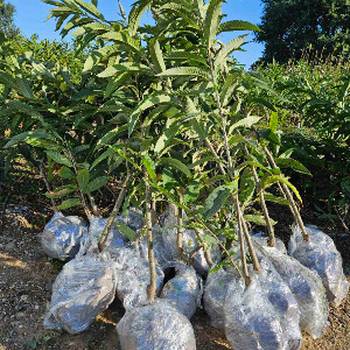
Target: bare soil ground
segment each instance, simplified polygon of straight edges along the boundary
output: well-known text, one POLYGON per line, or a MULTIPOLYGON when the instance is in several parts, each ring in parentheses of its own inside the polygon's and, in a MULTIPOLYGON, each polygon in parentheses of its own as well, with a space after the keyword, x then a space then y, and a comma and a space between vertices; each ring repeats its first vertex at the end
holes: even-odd
MULTIPOLYGON (((44 315, 50 300, 51 286, 62 265, 56 261, 48 259, 41 251, 38 235, 47 219, 47 215, 41 211, 30 208, 9 206, 0 222, 0 350, 43 349, 71 350, 104 349, 118 349, 118 341, 115 326, 124 313, 120 304, 116 302, 102 315, 98 317, 90 329, 82 334, 73 336, 63 332, 49 331, 44 329, 42 324, 44 315)), ((350 297, 348 297, 341 306, 335 309, 331 308, 329 320, 330 324, 325 334, 319 340, 312 340, 309 336, 304 337, 303 350, 350 350, 350 297)), ((199 350, 217 350, 230 349, 223 333, 211 327, 203 310, 194 315, 192 322, 195 330, 199 350)), ((349 256, 350 237, 338 234, 337 239, 338 247, 344 255, 344 261, 347 272, 350 261, 349 256)))

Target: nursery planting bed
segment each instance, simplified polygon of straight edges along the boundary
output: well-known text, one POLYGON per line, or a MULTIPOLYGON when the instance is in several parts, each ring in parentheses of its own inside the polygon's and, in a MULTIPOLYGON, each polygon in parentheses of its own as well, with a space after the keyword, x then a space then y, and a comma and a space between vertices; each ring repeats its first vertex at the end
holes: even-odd
MULTIPOLYGON (((99 317, 89 330, 81 334, 73 336, 63 332, 48 331, 43 328, 43 319, 51 294, 51 286, 61 268, 62 264, 48 258, 41 250, 38 235, 47 219, 49 214, 30 206, 24 207, 8 205, 6 211, 1 214, 0 223, 0 350, 43 349, 77 350, 90 349, 117 349, 117 335, 114 327, 123 314, 123 309, 120 303, 114 302, 104 314, 99 317)), ((336 309, 330 308, 330 325, 324 335, 319 340, 312 340, 309 336, 304 336, 303 350, 350 350, 350 296, 336 309)), ((208 319, 203 311, 198 311, 192 319, 197 341, 197 350, 231 349, 223 333, 210 327, 208 319)), ((349 257, 350 237, 339 234, 333 237, 339 249, 343 254, 345 273, 349 272, 350 261, 349 257)))

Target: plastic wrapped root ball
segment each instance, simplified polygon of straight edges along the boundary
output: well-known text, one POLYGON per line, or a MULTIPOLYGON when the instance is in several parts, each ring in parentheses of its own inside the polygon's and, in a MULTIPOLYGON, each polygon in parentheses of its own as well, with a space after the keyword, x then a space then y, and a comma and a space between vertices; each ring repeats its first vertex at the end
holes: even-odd
POLYGON ((260 256, 260 272, 258 273, 251 269, 252 282, 246 289, 242 279, 235 278, 233 283, 228 283, 228 290, 226 294, 224 307, 225 317, 225 331, 229 338, 234 349, 269 349, 296 350, 300 349, 302 341, 302 337, 299 325, 300 321, 300 310, 296 299, 287 285, 280 276, 268 259, 260 256))
POLYGON ((171 304, 180 312, 190 319, 196 311, 201 302, 202 292, 202 282, 201 278, 197 276, 196 272, 193 267, 184 264, 176 261, 176 263, 170 264, 164 269, 166 275, 167 271, 174 272, 175 276, 165 283, 160 296, 161 298, 167 301, 171 304))
MULTIPOLYGON (((162 221, 162 234, 163 244, 167 252, 166 253, 169 261, 174 261, 180 258, 180 255, 177 246, 177 219, 173 212, 169 208, 163 216, 162 221)), ((197 250, 193 257, 193 265, 198 274, 206 276, 210 268, 206 256, 206 254, 203 248, 198 249, 200 247, 194 230, 185 229, 183 232, 183 249, 185 254, 192 255, 193 251, 197 250)), ((218 245, 214 243, 210 247, 207 252, 213 263, 218 263, 221 259, 221 253, 218 245)))
MULTIPOLYGON (((147 291, 147 286, 149 285, 150 277, 148 260, 142 257, 137 249, 130 247, 122 247, 112 256, 113 261, 116 262, 116 273, 118 277, 117 292, 118 298, 122 301, 123 305, 126 310, 148 304, 147 291)), ((158 265, 156 268, 157 278, 156 282, 157 288, 157 292, 159 292, 163 284, 164 274, 158 265)))
MULTIPOLYGON (((261 232, 254 232, 252 235, 253 241, 257 242, 258 243, 262 246, 269 246, 268 244, 269 238, 267 235, 260 231, 261 232)), ((287 250, 284 243, 283 244, 282 240, 276 237, 275 240, 276 241, 275 248, 279 250, 281 252, 287 254, 287 250)))
POLYGON ((226 295, 225 304, 225 334, 230 343, 235 350, 289 350, 288 343, 283 330, 279 316, 272 304, 268 299, 264 289, 258 278, 254 278, 249 286, 246 288, 242 279, 236 283, 230 284, 226 295))
POLYGON ((222 268, 218 271, 214 272, 209 272, 207 279, 205 283, 203 300, 204 308, 210 319, 210 322, 213 327, 220 329, 224 329, 225 325, 225 318, 224 314, 225 300, 226 294, 230 284, 237 282, 239 278, 238 273, 233 270, 226 270, 222 268))
POLYGON ((121 347, 121 350, 196 350, 196 343, 193 328, 188 319, 165 300, 158 300, 153 304, 128 310, 120 321, 117 326, 117 330, 121 347))
POLYGON ((68 259, 72 259, 79 251, 82 240, 86 238, 88 231, 88 227, 82 219, 76 216, 65 216, 60 212, 56 212, 44 228, 44 229, 40 236, 41 241, 41 245, 45 253, 50 257, 64 261, 68 259))
MULTIPOLYGON (((154 225, 152 229, 153 233, 153 248, 156 260, 158 265, 164 270, 171 261, 173 260, 171 255, 169 255, 169 249, 166 248, 164 244, 161 232, 161 229, 159 225, 154 225)), ((140 253, 143 258, 147 259, 148 255, 147 237, 144 236, 139 239, 138 246, 140 253)))
POLYGON ((300 323, 301 328, 310 334, 314 338, 320 337, 327 326, 328 322, 328 305, 325 288, 324 287, 321 280, 317 274, 304 266, 295 259, 287 255, 280 253, 277 249, 265 247, 261 250, 267 258, 271 261, 274 267, 293 293, 298 303, 301 314, 300 323))
POLYGON ((140 230, 143 226, 144 222, 144 216, 142 210, 132 207, 130 208, 129 208, 126 216, 123 215, 118 217, 118 219, 135 231, 136 231, 140 230))
POLYGON ((115 294, 117 282, 113 263, 102 256, 88 255, 76 258, 64 265, 63 269, 59 274, 54 282, 53 287, 50 307, 44 321, 44 327, 51 329, 63 329, 72 334, 80 333, 87 329, 94 321, 97 315, 106 310, 115 298, 115 294))
POLYGON ((306 229, 309 234, 309 240, 307 241, 303 240, 300 228, 296 224, 293 228, 293 234, 291 237, 289 244, 289 254, 299 261, 300 263, 314 271, 321 277, 324 287, 326 288, 328 300, 338 306, 346 296, 349 290, 349 283, 344 275, 342 264, 342 258, 333 241, 330 237, 315 226, 306 226, 306 229))

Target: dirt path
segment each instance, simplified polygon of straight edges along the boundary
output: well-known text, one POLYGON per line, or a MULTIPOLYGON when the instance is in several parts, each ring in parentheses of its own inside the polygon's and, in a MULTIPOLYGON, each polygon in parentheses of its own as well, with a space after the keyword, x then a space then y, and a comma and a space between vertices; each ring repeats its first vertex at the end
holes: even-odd
MULTIPOLYGON (((123 310, 119 303, 115 302, 104 314, 100 316, 89 330, 80 335, 72 336, 64 332, 58 332, 45 330, 42 325, 44 314, 50 299, 51 287, 54 280, 61 267, 59 263, 50 260, 41 252, 38 235, 46 218, 37 212, 13 207, 8 211, 0 224, 0 350, 45 349, 64 350, 113 349, 118 350, 115 325, 122 316, 123 310)), ((304 338, 303 350, 350 350, 350 297, 339 307, 330 311, 330 325, 323 337, 315 341, 306 336, 304 338)), ((199 350, 217 350, 230 349, 223 333, 210 327, 204 312, 200 311, 192 318, 199 350)))

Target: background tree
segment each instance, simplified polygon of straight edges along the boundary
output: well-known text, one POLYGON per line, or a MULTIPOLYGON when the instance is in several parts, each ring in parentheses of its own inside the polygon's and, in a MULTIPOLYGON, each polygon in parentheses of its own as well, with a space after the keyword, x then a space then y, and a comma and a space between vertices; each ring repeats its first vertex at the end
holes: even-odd
POLYGON ((262 31, 256 34, 258 42, 263 42, 266 46, 263 54, 262 61, 266 62, 270 62, 274 59, 282 63, 287 61, 291 58, 299 59, 307 49, 311 59, 316 55, 324 58, 333 54, 337 56, 342 54, 347 58, 350 54, 350 4, 348 0, 263 0, 264 8, 261 27, 262 31))
POLYGON ((14 24, 13 18, 15 13, 15 8, 12 4, 8 3, 7 4, 4 0, 0 0, 0 33, 2 33, 9 37, 12 37, 18 34, 19 34, 19 30, 14 24))

